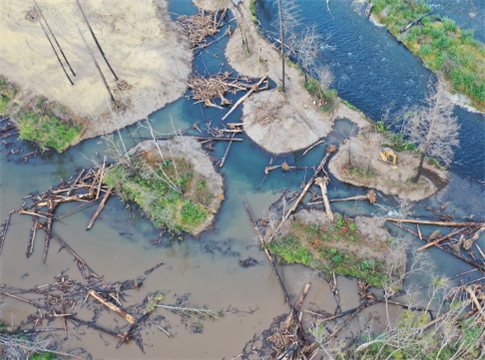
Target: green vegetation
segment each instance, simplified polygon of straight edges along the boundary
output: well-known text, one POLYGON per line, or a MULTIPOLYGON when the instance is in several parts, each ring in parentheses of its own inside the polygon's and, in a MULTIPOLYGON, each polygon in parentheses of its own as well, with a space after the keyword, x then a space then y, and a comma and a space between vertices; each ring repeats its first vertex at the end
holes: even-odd
MULTIPOLYGON (((11 115, 11 119, 17 126, 19 130, 19 138, 23 140, 35 141, 43 150, 51 147, 62 153, 80 134, 82 128, 81 121, 72 121, 69 113, 67 109, 54 102, 49 102, 43 98, 37 98, 27 103, 23 108, 11 115)), ((17 87, 5 78, 0 75, 0 114, 7 115, 9 103, 15 98, 17 92, 17 87)), ((14 107, 17 104, 13 103, 14 107)))
POLYGON ((258 21, 256 17, 256 12, 255 5, 257 0, 251 0, 249 6, 249 7, 251 14, 251 20, 254 22, 252 23, 258 24, 258 21))
POLYGON ((359 110, 354 106, 346 101, 347 100, 342 100, 342 101, 349 109, 357 111, 359 110))
POLYGON ((118 189, 123 201, 133 201, 138 204, 157 227, 166 227, 175 233, 180 230, 191 232, 207 218, 209 214, 208 206, 211 202, 213 195, 209 190, 205 178, 193 171, 193 166, 184 158, 177 158, 163 162, 159 155, 149 154, 133 157, 131 164, 120 163, 109 170, 104 180, 105 183, 118 189))
POLYGON ((64 122, 55 116, 39 116, 37 113, 24 110, 23 109, 15 120, 17 123, 19 130, 19 138, 25 140, 34 141, 44 150, 50 147, 54 148, 59 152, 65 150, 80 133, 82 126, 80 125, 75 125, 71 122, 64 122))
POLYGON ((353 176, 357 176, 366 178, 370 178, 377 175, 373 168, 368 165, 365 168, 362 164, 358 164, 352 163, 347 167, 347 171, 348 175, 353 176))
POLYGON ((472 105, 481 111, 485 110, 485 46, 473 38, 473 30, 460 30, 452 19, 444 18, 440 20, 432 16, 423 18, 420 25, 411 27, 408 31, 401 34, 399 30, 410 22, 431 11, 431 7, 423 1, 419 2, 412 0, 373 0, 374 12, 380 22, 386 25, 391 33, 404 43, 414 55, 419 56, 427 67, 433 71, 442 71, 452 87, 453 91, 463 93, 471 99, 472 105), (388 7, 387 17, 382 16, 380 12, 388 7))
POLYGON ((36 353, 29 357, 29 359, 34 360, 53 360, 57 358, 55 354, 51 353, 36 353))
POLYGON ((370 244, 357 230, 356 225, 350 220, 339 215, 333 224, 322 226, 314 224, 305 224, 296 218, 292 219, 292 227, 288 233, 279 239, 268 244, 268 250, 289 264, 298 263, 322 270, 329 276, 333 273, 351 276, 363 279, 368 283, 378 287, 382 287, 382 282, 386 277, 383 266, 385 263, 382 256, 388 249, 388 243, 370 244), (372 251, 376 255, 369 255, 372 251))
POLYGON ((338 97, 337 96, 337 90, 324 89, 321 85, 319 81, 311 77, 307 76, 307 80, 305 84, 304 83, 304 88, 309 92, 312 97, 314 97, 317 105, 323 112, 330 112, 334 109, 337 104, 338 97))

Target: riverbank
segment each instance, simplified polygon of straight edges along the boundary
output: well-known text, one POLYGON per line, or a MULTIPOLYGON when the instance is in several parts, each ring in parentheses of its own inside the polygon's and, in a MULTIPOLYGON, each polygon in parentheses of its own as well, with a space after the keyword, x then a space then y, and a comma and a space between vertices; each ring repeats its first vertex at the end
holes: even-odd
MULTIPOLYGON (((18 86, 18 91, 12 100, 16 109, 22 109, 35 99, 42 97, 47 101, 57 103, 79 119, 84 119, 79 135, 72 139, 71 146, 83 140, 109 133, 132 124, 181 97, 187 88, 186 81, 191 71, 193 56, 186 37, 178 31, 175 23, 170 19, 167 0, 145 0, 141 3, 115 3, 108 1, 83 1, 83 9, 113 71, 112 73, 98 51, 77 4, 42 3, 41 10, 72 68, 72 73, 57 47, 59 62, 42 29, 39 16, 31 21, 24 19, 29 7, 21 2, 3 2, 0 8, 2 14, 3 38, 0 48, 3 55, 0 62, 3 75, 18 86), (115 100, 114 104, 81 35, 80 30, 94 55, 115 100), (63 63, 67 74, 75 85, 72 85, 58 62, 63 63)), ((42 24, 50 36, 46 23, 42 19, 42 24)), ((14 110, 11 119, 16 119, 14 110)))
POLYGON ((196 236, 211 226, 224 198, 224 185, 222 176, 216 171, 209 156, 195 138, 182 136, 171 140, 159 141, 145 141, 138 144, 128 152, 129 160, 124 158, 116 165, 108 171, 104 181, 109 186, 115 188, 124 201, 135 201, 156 226, 167 230, 171 233, 176 233, 181 230, 196 236))
POLYGON ((484 74, 485 64, 485 46, 473 38, 473 30, 461 30, 452 19, 437 17, 431 7, 424 2, 415 3, 409 2, 402 6, 387 0, 376 0, 371 2, 373 7, 371 16, 373 22, 387 26, 389 32, 407 47, 414 55, 419 57, 425 66, 433 72, 443 72, 448 83, 450 91, 456 104, 468 110, 472 109, 476 112, 485 113, 485 78, 484 74), (415 24, 408 27, 408 24, 416 20, 415 24))
POLYGON ((428 162, 424 162, 422 176, 416 184, 410 180, 416 175, 420 154, 412 150, 396 152, 397 158, 396 167, 383 161, 380 156, 380 150, 385 146, 389 145, 389 140, 381 133, 369 131, 360 133, 356 136, 344 141, 337 152, 329 162, 329 170, 340 181, 356 186, 376 189, 385 194, 398 196, 407 201, 417 201, 427 198, 446 186, 449 180, 449 173, 428 162))

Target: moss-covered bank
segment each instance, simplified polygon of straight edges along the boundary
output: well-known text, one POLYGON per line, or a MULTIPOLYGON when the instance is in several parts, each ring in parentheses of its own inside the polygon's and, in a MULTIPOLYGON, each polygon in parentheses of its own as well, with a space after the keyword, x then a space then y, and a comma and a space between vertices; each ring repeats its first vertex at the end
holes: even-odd
POLYGON ((480 111, 485 111, 485 46, 474 39, 473 30, 461 30, 452 19, 440 18, 435 14, 423 18, 420 23, 401 33, 400 30, 410 22, 432 11, 430 6, 423 1, 418 2, 413 0, 373 0, 373 14, 380 23, 387 25, 389 31, 401 41, 415 55, 421 58, 426 67, 435 72, 442 71, 451 85, 452 91, 461 93, 469 98, 473 107, 480 111))

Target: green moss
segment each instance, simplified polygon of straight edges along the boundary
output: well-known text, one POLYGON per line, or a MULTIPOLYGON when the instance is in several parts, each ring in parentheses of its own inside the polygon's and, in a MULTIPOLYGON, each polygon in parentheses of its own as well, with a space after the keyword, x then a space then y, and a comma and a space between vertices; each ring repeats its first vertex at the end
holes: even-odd
POLYGON ((189 232, 206 219, 209 214, 207 207, 213 199, 213 195, 209 190, 206 180, 200 175, 194 173, 192 165, 184 158, 176 158, 174 163, 169 160, 162 162, 158 155, 150 154, 142 157, 133 157, 131 165, 117 164, 109 170, 103 181, 109 186, 117 188, 123 201, 135 201, 144 211, 153 223, 158 227, 168 227, 171 231, 183 230, 189 232), (178 184, 181 192, 176 191, 169 183, 178 184))
POLYGON ((453 20, 444 17, 441 22, 432 21, 433 16, 427 17, 422 20, 422 26, 413 26, 406 35, 401 34, 400 30, 404 25, 430 11, 430 7, 424 1, 418 2, 410 0, 375 0, 374 5, 374 12, 382 23, 388 26, 389 31, 403 42, 413 54, 421 58, 426 66, 433 71, 441 71, 445 74, 445 78, 450 82, 453 91, 461 93, 470 98, 473 106, 480 110, 485 110, 485 46, 473 38, 473 31, 460 29, 453 20), (380 12, 389 5, 388 17, 383 17, 380 12))

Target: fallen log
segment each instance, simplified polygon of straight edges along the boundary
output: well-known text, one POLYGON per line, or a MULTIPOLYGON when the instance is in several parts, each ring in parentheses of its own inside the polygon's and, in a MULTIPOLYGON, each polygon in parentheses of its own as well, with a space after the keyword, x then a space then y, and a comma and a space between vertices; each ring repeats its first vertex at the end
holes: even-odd
MULTIPOLYGON (((463 243, 463 248, 464 246, 465 250, 469 250, 478 239, 483 231, 485 231, 485 225, 482 225, 482 227, 478 229, 472 237, 465 239, 463 243)), ((481 253, 481 249, 479 247, 480 251, 481 253)))
MULTIPOLYGON (((451 237, 460 233, 461 232, 466 230, 466 228, 460 228, 454 231, 449 234, 439 238, 439 239, 433 241, 417 249, 420 251, 435 245, 451 237)), ((422 235, 419 235, 420 239, 422 239, 422 235)))
MULTIPOLYGON (((53 219, 49 217, 47 220, 47 225, 46 229, 48 230, 45 235, 45 243, 43 261, 45 264, 47 256, 49 247, 49 245, 51 236, 49 233, 52 228, 53 219)), ((54 214, 55 209, 57 205, 53 203, 49 200, 50 201, 47 201, 49 212, 50 214, 54 214)))
MULTIPOLYGON (((232 144, 232 141, 230 141, 228 145, 225 153, 219 165, 220 169, 221 168, 223 167, 228 154, 232 144)), ((231 137, 232 139, 237 134, 233 133, 231 137)))
POLYGON ((103 198, 103 199, 99 205, 99 206, 89 223, 87 227, 87 230, 90 230, 94 224, 99 215, 104 208, 107 201, 113 190, 113 187, 110 187, 110 188, 106 193, 103 198))
POLYGON ((325 210, 330 221, 333 222, 334 220, 333 214, 331 210, 329 200, 327 194, 327 184, 329 180, 327 175, 323 178, 319 177, 315 179, 315 184, 319 186, 321 189, 325 210))
POLYGON ((430 12, 419 18, 414 20, 409 23, 404 27, 400 29, 400 33, 402 33, 406 31, 411 27, 419 23, 424 18, 433 14, 435 12, 433 11, 430 12))
POLYGON ((289 217, 297 208, 303 199, 315 180, 316 179, 331 155, 332 154, 337 151, 337 147, 332 145, 326 148, 326 154, 320 163, 317 169, 312 176, 312 177, 308 182, 291 208, 287 212, 274 233, 272 233, 268 241, 269 243, 274 236, 279 230, 283 224, 289 217))
POLYGON ((483 226, 485 223, 483 222, 454 222, 436 221, 432 221, 413 219, 407 219, 391 218, 385 217, 384 220, 389 221, 403 223, 411 223, 416 224, 431 225, 451 227, 460 227, 479 226, 483 226))
POLYGON ((250 96, 253 92, 258 91, 259 87, 267 77, 268 76, 264 76, 255 86, 252 86, 250 91, 238 100, 225 116, 222 119, 223 122, 240 104, 250 96))
POLYGON ((135 324, 136 320, 134 317, 129 314, 123 309, 122 309, 115 305, 109 302, 104 299, 97 293, 93 290, 88 291, 88 296, 92 296, 93 297, 111 310, 113 311, 122 317, 128 322, 132 325, 135 324))
MULTIPOLYGON (((444 251, 452 255, 473 266, 482 270, 485 270, 485 265, 473 260, 468 259, 461 254, 457 252, 449 250, 443 247, 439 244, 434 245, 444 251)), ((417 233, 410 229, 404 226, 397 222, 393 223, 398 227, 416 236, 416 237, 420 237, 417 233)), ((422 236, 422 239, 428 242, 430 241, 426 238, 427 237, 422 236)))

